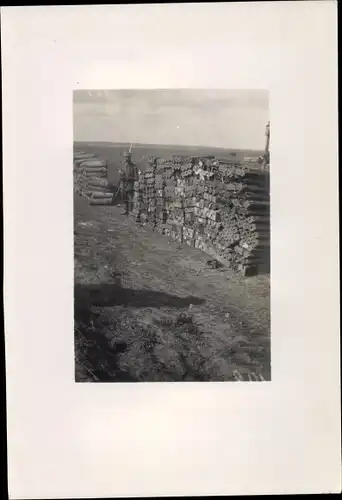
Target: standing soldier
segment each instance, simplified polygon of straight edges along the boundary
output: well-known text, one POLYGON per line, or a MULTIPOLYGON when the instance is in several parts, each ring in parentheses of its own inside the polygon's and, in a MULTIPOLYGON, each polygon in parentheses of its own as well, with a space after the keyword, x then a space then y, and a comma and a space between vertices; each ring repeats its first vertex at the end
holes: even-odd
POLYGON ((258 161, 261 166, 262 170, 264 170, 269 163, 269 152, 270 132, 270 122, 268 122, 265 129, 266 143, 265 147, 264 154, 258 158, 258 161))
POLYGON ((131 152, 124 152, 124 170, 122 179, 123 183, 123 187, 125 206, 125 211, 122 215, 128 215, 131 210, 132 212, 133 206, 134 182, 138 180, 138 172, 137 167, 131 160, 131 152))
MULTIPOLYGON (((269 145, 270 141, 270 121, 268 121, 265 132, 266 140, 265 151, 263 160, 262 169, 264 171, 268 169, 269 171, 270 161, 269 145)), ((269 195, 270 193, 270 179, 269 174, 265 176, 266 188, 269 195)))
POLYGON ((269 164, 269 152, 270 134, 270 121, 269 121, 266 126, 266 130, 265 132, 266 138, 265 155, 265 163, 268 164, 269 164))

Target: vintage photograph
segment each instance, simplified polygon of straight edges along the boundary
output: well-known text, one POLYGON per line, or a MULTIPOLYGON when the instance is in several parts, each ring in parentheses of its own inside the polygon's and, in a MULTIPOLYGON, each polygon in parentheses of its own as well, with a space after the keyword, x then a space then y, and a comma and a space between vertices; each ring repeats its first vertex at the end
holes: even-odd
POLYGON ((270 269, 270 141, 269 94, 267 90, 162 89, 118 90, 87 89, 73 91, 74 150, 73 155, 74 202, 74 342, 76 382, 120 382, 241 381, 262 382, 271 380, 270 269))

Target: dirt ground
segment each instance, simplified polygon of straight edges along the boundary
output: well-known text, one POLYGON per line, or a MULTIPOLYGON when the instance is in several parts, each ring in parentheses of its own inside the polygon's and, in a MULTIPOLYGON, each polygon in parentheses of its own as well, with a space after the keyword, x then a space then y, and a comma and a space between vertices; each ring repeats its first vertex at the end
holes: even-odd
POLYGON ((122 206, 89 206, 83 198, 75 196, 74 210, 75 260, 75 381, 121 382, 144 381, 182 381, 270 380, 270 275, 247 278, 238 277, 225 268, 211 269, 206 267, 207 255, 200 251, 174 242, 165 237, 141 227, 132 220, 122 215, 122 206))

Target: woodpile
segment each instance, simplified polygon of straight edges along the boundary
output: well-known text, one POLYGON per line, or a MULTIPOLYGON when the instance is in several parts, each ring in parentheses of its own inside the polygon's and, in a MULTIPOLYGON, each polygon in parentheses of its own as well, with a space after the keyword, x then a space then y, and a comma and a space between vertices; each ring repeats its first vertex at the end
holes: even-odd
POLYGON ((208 253, 243 275, 254 275, 268 257, 270 241, 270 204, 267 172, 250 171, 243 165, 231 164, 232 160, 218 159, 211 157, 191 157, 175 156, 168 160, 152 157, 148 167, 140 176, 135 185, 133 216, 137 222, 175 240, 208 253))
POLYGON ((91 159, 96 159, 96 154, 90 153, 78 152, 80 153, 74 153, 74 169, 78 167, 82 162, 91 159))
POLYGON ((91 205, 111 205, 113 200, 114 193, 113 188, 108 181, 108 173, 107 162, 103 160, 97 159, 95 154, 87 153, 74 153, 74 186, 76 193, 86 198, 91 205))

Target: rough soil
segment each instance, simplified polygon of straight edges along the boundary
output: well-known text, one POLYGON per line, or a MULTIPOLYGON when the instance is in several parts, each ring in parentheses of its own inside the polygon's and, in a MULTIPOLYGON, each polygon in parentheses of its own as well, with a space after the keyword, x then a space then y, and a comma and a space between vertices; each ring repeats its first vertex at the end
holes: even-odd
POLYGON ((200 251, 174 242, 163 236, 138 226, 131 219, 121 215, 122 207, 89 206, 84 199, 75 196, 74 211, 75 255, 75 381, 123 382, 140 381, 181 381, 270 380, 270 275, 247 278, 238 277, 226 269, 210 269, 205 265, 209 257, 200 251))

